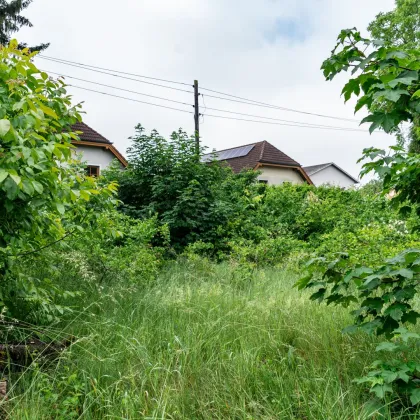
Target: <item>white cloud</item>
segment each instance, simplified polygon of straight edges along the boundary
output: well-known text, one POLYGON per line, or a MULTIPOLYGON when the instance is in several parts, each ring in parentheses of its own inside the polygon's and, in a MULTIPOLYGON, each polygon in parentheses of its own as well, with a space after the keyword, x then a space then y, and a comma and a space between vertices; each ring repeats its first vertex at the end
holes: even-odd
MULTIPOLYGON (((19 38, 27 43, 52 42, 47 55, 104 67, 190 83, 197 78, 201 86, 286 107, 317 113, 353 118, 352 105, 344 105, 340 92, 346 77, 341 77, 332 83, 325 82, 319 67, 329 53, 341 28, 356 26, 363 31, 378 12, 392 9, 394 0, 354 0, 350 2, 326 0, 231 0, 121 0, 117 3, 97 0, 36 0, 25 12, 35 26, 19 32, 19 38), (307 25, 304 39, 299 39, 277 27, 277 37, 267 38, 267 34, 281 21, 307 25)), ((218 149, 266 139, 304 165, 333 161, 356 175, 361 167, 355 164, 364 147, 392 144, 393 139, 383 134, 369 134, 296 128, 234 121, 205 117, 200 131, 205 145, 218 149)), ((76 101, 85 100, 86 122, 111 140, 122 152, 127 148, 134 127, 139 121, 148 129, 157 128, 164 136, 180 126, 192 133, 194 127, 192 115, 139 104, 70 88, 76 101)), ((98 74, 39 60, 41 68, 193 104, 192 95, 98 74)), ((205 106, 277 118, 338 126, 354 126, 347 122, 243 105, 209 98, 203 90, 205 106)), ((77 82, 81 86, 157 103, 164 102, 83 83, 77 82)))

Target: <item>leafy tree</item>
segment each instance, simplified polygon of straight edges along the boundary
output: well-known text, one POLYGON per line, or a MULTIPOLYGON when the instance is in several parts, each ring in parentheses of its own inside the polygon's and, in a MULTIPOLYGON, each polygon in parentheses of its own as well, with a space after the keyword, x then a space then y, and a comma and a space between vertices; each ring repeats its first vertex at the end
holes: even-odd
MULTIPOLYGON (((386 13, 381 13, 377 15, 375 20, 371 22, 368 28, 373 38, 382 40, 387 47, 396 46, 405 51, 420 47, 420 0, 397 0, 395 9, 386 13)), ((419 118, 415 118, 412 123, 407 137, 404 139, 404 143, 408 143, 408 149, 410 153, 420 153, 420 123, 419 118)))
MULTIPOLYGON (((11 37, 14 33, 18 32, 21 27, 32 27, 33 25, 28 19, 21 15, 21 12, 31 4, 33 0, 14 0, 10 1, 4 0, 0 0, 0 45, 8 45, 11 39, 11 37)), ((45 43, 35 46, 29 48, 33 51, 43 51, 50 45, 45 43)), ((23 43, 19 44, 19 49, 27 48, 27 44, 23 43)))
POLYGON ((397 46, 405 51, 414 48, 418 48, 420 44, 420 0, 396 0, 396 6, 394 10, 386 13, 379 13, 374 20, 369 24, 368 28, 373 39, 382 39, 387 47, 397 46))
POLYGON ((219 237, 217 230, 222 226, 227 226, 233 218, 233 214, 239 203, 234 197, 255 182, 256 174, 253 172, 235 175, 230 168, 218 162, 204 163, 197 160, 195 139, 181 130, 173 133, 169 141, 161 136, 155 129, 148 136, 142 126, 138 124, 135 135, 131 138, 132 144, 128 151, 129 166, 123 173, 118 169, 111 171, 106 175, 108 179, 116 179, 119 184, 119 198, 123 202, 122 210, 129 215, 139 218, 146 218, 157 214, 161 223, 169 226, 172 243, 177 246, 183 246, 198 240, 217 242, 219 237))
POLYGON ((72 106, 70 97, 66 94, 65 85, 62 81, 54 81, 38 69, 32 62, 35 53, 30 53, 28 49, 19 50, 17 41, 12 41, 10 45, 0 50, 0 262, 0 308, 3 313, 22 318, 33 312, 35 307, 48 311, 54 311, 52 293, 58 293, 54 286, 44 280, 26 276, 20 271, 21 259, 33 258, 40 251, 90 226, 97 216, 99 209, 113 207, 114 184, 99 186, 94 178, 87 177, 72 156, 71 140, 79 137, 69 129, 71 125, 80 119, 79 106, 72 106))
MULTIPOLYGON (((355 327, 371 333, 384 334, 388 340, 376 348, 378 352, 393 352, 393 361, 377 361, 366 377, 360 379, 360 383, 369 383, 374 394, 383 399, 387 393, 398 392, 403 403, 420 404, 420 389, 418 385, 420 374, 420 366, 417 361, 404 359, 403 353, 408 347, 420 344, 420 336, 410 332, 403 325, 408 323, 415 324, 420 316, 412 302, 417 293, 420 279, 420 250, 408 249, 396 257, 385 261, 381 267, 350 266, 348 255, 338 253, 334 259, 317 258, 309 262, 309 274, 297 283, 298 288, 317 288, 311 299, 347 306, 352 302, 361 306, 351 313, 355 316, 355 327)), ((373 41, 363 38, 356 29, 342 30, 331 57, 324 61, 322 68, 328 81, 339 73, 352 69, 353 78, 345 85, 342 92, 346 101, 353 95, 359 97, 355 110, 366 107, 370 113, 362 122, 371 122, 370 132, 381 129, 388 133, 393 132, 401 122, 413 122, 420 114, 420 49, 407 51, 380 41, 373 41)), ((397 193, 393 200, 403 214, 409 214, 413 205, 419 214, 420 155, 408 155, 400 146, 393 146, 391 156, 383 150, 371 148, 364 150, 364 157, 373 161, 365 164, 362 174, 373 171, 382 176, 385 192, 393 190, 397 193)))

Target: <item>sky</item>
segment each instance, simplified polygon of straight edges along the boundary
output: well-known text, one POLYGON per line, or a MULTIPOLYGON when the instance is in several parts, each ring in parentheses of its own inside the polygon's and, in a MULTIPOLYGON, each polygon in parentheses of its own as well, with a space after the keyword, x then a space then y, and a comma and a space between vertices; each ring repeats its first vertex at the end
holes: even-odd
MULTIPOLYGON (((24 28, 15 36, 19 41, 34 44, 45 42, 52 43, 43 55, 119 71, 185 83, 188 86, 157 82, 171 87, 192 91, 191 85, 196 78, 200 87, 300 111, 359 120, 364 113, 353 114, 354 102, 345 103, 340 93, 348 75, 339 76, 332 82, 325 81, 319 66, 330 55, 340 29, 356 27, 367 35, 366 26, 379 12, 392 10, 394 0, 176 0, 120 0, 116 2, 97 0, 35 0, 23 14, 33 22, 33 28, 24 28)), ((365 132, 355 132, 293 127, 216 118, 204 115, 200 120, 201 142, 212 151, 267 140, 304 166, 330 162, 334 162, 356 177, 361 165, 356 163, 366 146, 387 147, 395 142, 394 138, 383 133, 369 135, 364 125, 365 132)), ((84 121, 111 141, 124 154, 136 126, 139 122, 149 131, 156 128, 164 137, 181 127, 192 135, 195 123, 191 114, 103 95, 69 86, 75 102, 84 102, 84 121)), ((127 80, 37 58, 36 63, 41 69, 137 92, 182 102, 186 105, 164 101, 68 78, 67 83, 112 94, 193 112, 193 94, 143 83, 139 80, 155 82, 149 79, 127 80)), ((212 110, 210 108, 292 121, 358 129, 358 123, 275 109, 271 109, 212 98, 208 95, 219 95, 200 89, 200 113, 261 120, 212 110)))

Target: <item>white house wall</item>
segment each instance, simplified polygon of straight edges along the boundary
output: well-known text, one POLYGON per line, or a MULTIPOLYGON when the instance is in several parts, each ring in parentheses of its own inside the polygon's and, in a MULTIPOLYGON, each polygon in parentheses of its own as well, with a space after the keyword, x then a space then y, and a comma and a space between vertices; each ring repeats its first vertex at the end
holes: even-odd
POLYGON ((99 166, 101 170, 107 168, 116 157, 110 150, 100 147, 93 147, 78 145, 75 152, 77 155, 81 155, 81 161, 88 165, 99 166))
POLYGON ((354 181, 335 167, 334 166, 330 166, 310 176, 311 179, 316 186, 325 185, 331 185, 338 186, 342 188, 348 188, 355 185, 354 181))
POLYGON ((262 166, 257 170, 263 172, 258 176, 258 180, 265 181, 270 185, 279 185, 285 182, 289 182, 295 184, 300 184, 305 182, 300 174, 295 170, 287 168, 279 167, 262 166))

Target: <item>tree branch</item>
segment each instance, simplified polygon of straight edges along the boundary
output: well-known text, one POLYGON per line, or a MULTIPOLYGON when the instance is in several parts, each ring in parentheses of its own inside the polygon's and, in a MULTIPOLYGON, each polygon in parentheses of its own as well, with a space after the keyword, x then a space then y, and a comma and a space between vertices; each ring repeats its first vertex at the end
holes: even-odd
MULTIPOLYGON (((7 256, 12 257, 18 257, 25 256, 40 252, 41 251, 49 247, 62 241, 76 232, 77 228, 74 228, 74 229, 69 232, 68 232, 62 237, 61 238, 54 241, 35 250, 25 252, 16 254, 6 254, 7 256)), ((86 213, 82 219, 79 223, 83 223, 89 213, 86 213)))

